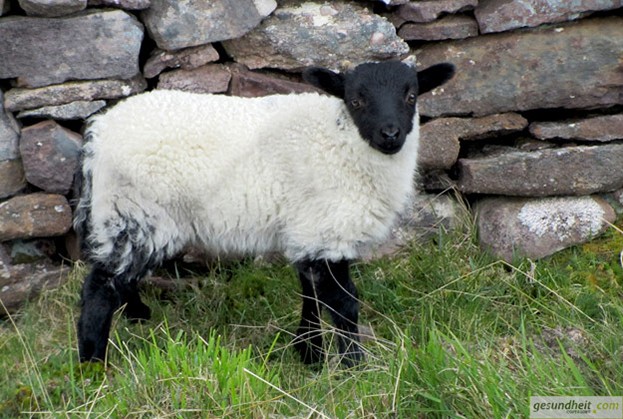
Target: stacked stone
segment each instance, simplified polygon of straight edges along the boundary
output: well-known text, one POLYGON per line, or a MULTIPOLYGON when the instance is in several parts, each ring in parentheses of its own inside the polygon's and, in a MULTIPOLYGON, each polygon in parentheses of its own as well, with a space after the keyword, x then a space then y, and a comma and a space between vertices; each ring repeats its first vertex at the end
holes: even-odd
POLYGON ((391 21, 399 26, 398 33, 418 41, 415 47, 418 65, 424 66, 440 61, 452 61, 459 70, 453 81, 420 100, 421 114, 434 119, 422 127, 428 162, 422 164, 429 170, 427 185, 431 190, 450 185, 469 199, 475 211, 481 244, 509 262, 516 254, 539 259, 571 245, 586 241, 606 230, 621 208, 623 149, 623 21, 620 0, 566 2, 554 0, 479 0, 442 0, 438 1, 413 1, 399 7, 391 21), (438 39, 442 35, 448 39, 441 42, 423 42, 438 39))
POLYGON ((623 72, 621 66, 623 46, 622 0, 559 1, 551 0, 383 0, 375 1, 271 0, 213 0, 201 2, 181 2, 174 0, 0 0, 0 289, 0 298, 11 311, 25 298, 65 277, 50 257, 60 254, 76 258, 75 241, 71 232, 71 214, 84 122, 89 116, 120 99, 153 88, 247 96, 312 91, 301 81, 300 70, 313 64, 341 71, 361 62, 415 56, 422 67, 442 60, 455 63, 459 71, 452 82, 420 98, 420 112, 428 122, 422 128, 421 163, 424 194, 416 199, 389 249, 422 230, 426 235, 440 226, 451 229, 458 210, 452 195, 438 193, 454 189, 475 202, 483 244, 508 260, 514 251, 536 258, 599 234, 614 217, 614 211, 599 195, 621 196, 623 148, 623 72))

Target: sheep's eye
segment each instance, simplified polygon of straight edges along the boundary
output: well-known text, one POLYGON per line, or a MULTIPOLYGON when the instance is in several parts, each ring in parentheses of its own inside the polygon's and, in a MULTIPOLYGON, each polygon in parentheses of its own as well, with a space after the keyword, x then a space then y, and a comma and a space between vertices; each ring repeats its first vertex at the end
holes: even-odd
POLYGON ((363 100, 359 99, 354 99, 350 101, 350 106, 354 109, 359 109, 363 107, 364 105, 364 104, 363 100))
POLYGON ((417 95, 414 93, 409 93, 406 98, 406 101, 408 105, 414 106, 416 103, 417 99, 417 95))

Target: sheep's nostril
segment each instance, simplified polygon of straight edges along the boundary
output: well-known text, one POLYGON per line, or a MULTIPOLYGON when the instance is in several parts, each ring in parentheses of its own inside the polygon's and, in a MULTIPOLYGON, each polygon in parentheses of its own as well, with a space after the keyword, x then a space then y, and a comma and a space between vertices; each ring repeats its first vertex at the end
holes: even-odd
POLYGON ((395 127, 386 127, 381 129, 381 133, 384 139, 389 140, 395 140, 399 136, 400 132, 399 128, 395 127))

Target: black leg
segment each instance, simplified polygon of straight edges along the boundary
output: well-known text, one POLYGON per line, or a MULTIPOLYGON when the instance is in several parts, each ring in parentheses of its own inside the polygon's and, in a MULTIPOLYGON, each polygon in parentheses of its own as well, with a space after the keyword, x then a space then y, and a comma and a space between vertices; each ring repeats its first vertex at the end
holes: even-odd
MULTIPOLYGON (((301 327, 306 325, 312 329, 311 333, 313 338, 315 333, 319 336, 319 306, 328 309, 338 333, 338 344, 339 352, 343 356, 342 363, 347 366, 352 366, 358 363, 363 357, 363 352, 360 344, 358 332, 358 319, 359 307, 356 288, 350 277, 349 270, 349 262, 345 260, 334 262, 323 260, 314 260, 296 264, 303 284, 303 294, 304 300, 301 327), (313 304, 306 305, 305 300, 312 300, 313 304), (311 292, 305 289, 305 283, 311 288, 311 292), (313 293, 313 299, 308 296, 313 293)), ((316 341, 310 350, 317 350, 316 341)), ((304 353, 299 350, 305 362, 304 353)), ((322 346, 322 340, 317 341, 322 346)), ((297 337, 301 335, 297 332, 297 337)))
POLYGON ((94 266, 91 272, 84 281, 82 292, 81 313, 78 325, 79 358, 81 362, 87 361, 104 360, 111 324, 113 313, 120 305, 119 295, 113 285, 113 278, 101 268, 94 266))
POLYGON ((305 264, 298 264, 297 269, 302 288, 303 300, 301 321, 294 342, 295 349, 299 352, 302 361, 306 364, 311 364, 320 362, 323 356, 323 342, 322 333, 320 329, 320 304, 315 288, 315 283, 317 283, 316 273, 305 264))
POLYGON ((134 321, 148 320, 151 316, 151 310, 147 305, 143 303, 140 297, 138 287, 138 280, 127 281, 119 280, 115 280, 115 287, 119 293, 121 305, 125 305, 123 313, 129 320, 134 321))

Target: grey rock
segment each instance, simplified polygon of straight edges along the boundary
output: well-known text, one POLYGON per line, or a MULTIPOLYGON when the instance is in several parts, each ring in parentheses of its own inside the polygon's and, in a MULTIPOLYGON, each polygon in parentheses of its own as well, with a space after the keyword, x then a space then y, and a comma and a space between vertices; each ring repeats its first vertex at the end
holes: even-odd
POLYGON ((530 125, 530 132, 536 137, 543 140, 558 138, 560 139, 605 142, 623 139, 623 114, 617 114, 615 115, 607 115, 578 120, 573 120, 561 122, 535 122, 530 125))
POLYGON ((615 9, 623 6, 623 0, 579 0, 575 1, 561 0, 480 0, 475 12, 481 32, 486 33, 506 31, 523 27, 534 27, 546 23, 553 23, 574 20, 584 16, 586 12, 615 9))
POLYGON ((6 160, 0 161, 0 198, 5 198, 14 195, 26 187, 27 184, 21 159, 12 159, 10 160, 6 160))
POLYGON ((613 192, 601 195, 601 197, 605 199, 614 209, 618 216, 623 215, 623 189, 619 189, 613 192))
POLYGON ((36 263, 20 264, 13 265, 7 252, 0 245, 0 298, 6 311, 0 310, 0 317, 4 317, 7 313, 12 314, 19 310, 25 302, 38 296, 42 290, 53 289, 60 286, 69 278, 68 271, 69 268, 56 265, 46 260, 37 261, 36 263))
POLYGON ((613 191, 623 187, 623 149, 623 144, 609 144, 600 146, 584 146, 544 149, 532 152, 518 151, 511 151, 491 157, 459 159, 458 164, 459 177, 458 182, 459 189, 464 193, 491 194, 521 196, 586 195, 613 191))
POLYGON ((398 36, 405 40, 430 41, 452 39, 463 39, 479 35, 477 22, 472 17, 460 15, 456 16, 448 16, 436 21, 425 23, 406 23, 398 30, 398 36))
POLYGON ((66 104, 76 101, 91 101, 99 99, 115 99, 124 97, 141 92, 148 86, 142 76, 138 76, 131 79, 125 80, 107 80, 85 81, 68 82, 63 84, 31 89, 23 88, 14 88, 6 92, 4 104, 7 111, 14 111, 66 104))
POLYGON ((236 38, 243 35, 258 25, 262 19, 271 13, 277 5, 274 0, 223 0, 201 1, 156 0, 152 2, 151 7, 142 13, 143 20, 152 39, 156 41, 159 48, 166 50, 173 50, 236 38))
POLYGON ((231 74, 229 70, 226 66, 219 64, 206 65, 192 70, 175 70, 161 74, 159 78, 158 87, 160 89, 180 90, 199 93, 216 93, 227 92, 231 78, 231 74))
POLYGON ((212 45, 208 44, 195 47, 191 47, 176 51, 167 51, 156 49, 152 52, 144 67, 143 73, 146 78, 152 78, 158 75, 164 70, 168 68, 180 68, 186 70, 191 70, 202 66, 219 59, 219 55, 212 45))
POLYGON ((513 33, 503 33, 435 44, 424 47, 417 52, 418 65, 424 67, 442 61, 454 62, 458 70, 454 78, 446 84, 420 97, 420 111, 422 115, 432 116, 453 115, 485 115, 510 111, 550 108, 567 108, 571 109, 605 107, 623 103, 623 77, 619 55, 613 51, 623 51, 623 17, 587 19, 574 23, 513 33))
POLYGON ((31 263, 47 259, 57 254, 56 246, 53 239, 36 239, 24 240, 19 239, 0 243, 0 247, 4 247, 9 255, 12 264, 16 264, 31 263))
POLYGON ((64 234, 70 229, 72 221, 71 209, 66 198, 62 195, 39 193, 17 196, 0 203, 0 241, 4 241, 16 239, 59 236, 64 234))
POLYGON ((518 255, 534 259, 543 258, 565 248, 588 241, 604 232, 616 218, 614 210, 601 198, 585 196, 583 197, 561 197, 536 199, 526 198, 506 198, 500 197, 483 199, 475 205, 480 243, 498 257, 510 262, 518 255))
POLYGON ((28 182, 47 192, 65 195, 70 191, 78 164, 82 139, 80 135, 64 128, 53 121, 45 121, 23 129, 20 144, 20 150, 25 171, 28 182))
POLYGON ((421 130, 420 149, 418 157, 418 163, 423 170, 440 169, 449 169, 456 163, 460 149, 460 141, 467 141, 505 135, 514 132, 520 131, 527 127, 528 121, 520 115, 513 113, 499 114, 478 118, 439 118, 422 125, 421 130))
POLYGON ((414 241, 422 242, 439 235, 440 231, 452 231, 460 225, 460 220, 464 209, 454 197, 446 194, 433 195, 420 193, 414 196, 407 209, 393 229, 389 238, 382 246, 364 257, 364 259, 371 259, 394 254, 405 246, 414 241))
POLYGON ((14 16, 0 19, 0 58, 0 78, 18 78, 18 85, 29 87, 37 87, 59 83, 69 80, 83 80, 113 78, 128 79, 139 73, 138 57, 143 37, 143 26, 132 16, 122 10, 106 10, 54 19, 14 16))
POLYGON ((235 64, 230 66, 232 76, 229 93, 234 96, 251 97, 256 97, 274 94, 304 93, 307 92, 320 92, 314 87, 305 83, 271 75, 250 71, 244 65, 235 64))
POLYGON ((251 69, 264 68, 278 68, 292 70, 299 70, 310 65, 319 65, 337 70, 366 61, 381 60, 409 53, 409 46, 396 35, 394 26, 384 19, 355 3, 321 3, 305 2, 300 4, 279 8, 257 28, 240 38, 223 42, 224 49, 238 62, 244 64, 251 69))
POLYGON ((50 118, 58 120, 74 120, 85 119, 106 106, 106 102, 103 100, 97 100, 95 101, 77 101, 62 105, 52 106, 46 106, 36 109, 22 111, 17 114, 17 118, 25 118, 29 117, 42 118, 50 118))
POLYGON ((87 0, 18 0, 19 5, 29 16, 48 17, 57 17, 66 15, 80 11, 85 9, 87 5, 87 0))
POLYGON ((151 4, 151 0, 88 0, 88 6, 102 6, 118 8, 126 10, 140 10, 147 9, 151 4))
POLYGON ((11 159, 15 159, 19 157, 18 144, 20 131, 17 123, 11 114, 4 111, 3 102, 3 94, 0 90, 0 161, 11 159))
POLYGON ((438 19, 442 14, 452 14, 474 9, 478 4, 478 0, 421 0, 408 2, 398 7, 399 8, 388 17, 396 26, 400 26, 406 22, 416 22, 420 23, 431 22, 438 19))

